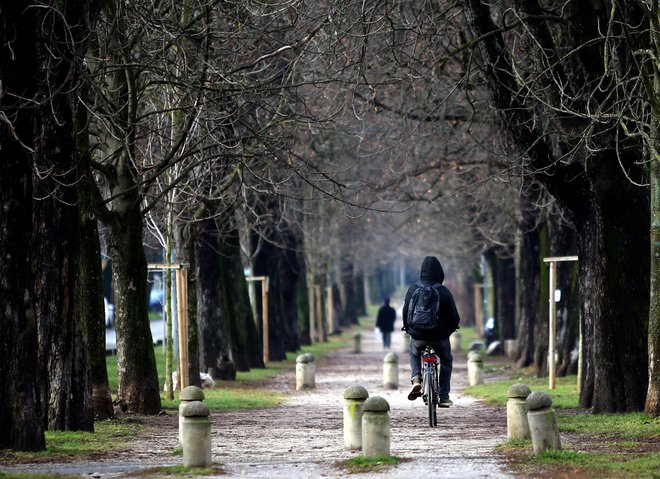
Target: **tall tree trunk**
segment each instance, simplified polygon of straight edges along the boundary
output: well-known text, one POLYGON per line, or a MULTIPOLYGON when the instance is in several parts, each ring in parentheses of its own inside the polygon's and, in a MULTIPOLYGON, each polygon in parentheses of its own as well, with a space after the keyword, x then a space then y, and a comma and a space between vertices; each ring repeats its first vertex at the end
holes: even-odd
MULTIPOLYGON (((231 338, 232 356, 238 370, 244 370, 250 368, 264 368, 264 363, 262 353, 262 342, 252 313, 247 284, 241 259, 241 250, 238 231, 234 225, 221 237, 221 259, 223 307, 223 315, 229 322, 231 338)), ((258 311, 261 312, 261 296, 258 291, 257 295, 258 311)))
POLYGON ((533 189, 525 188, 521 200, 522 217, 518 232, 519 238, 519 250, 517 254, 517 279, 516 294, 517 298, 518 350, 516 361, 516 368, 522 368, 534 363, 535 338, 534 333, 539 314, 540 299, 540 240, 537 225, 538 211, 534 204, 537 194, 533 189))
POLYGON ((195 224, 196 239, 195 244, 195 259, 197 283, 197 309, 199 321, 201 358, 205 370, 211 374, 213 378, 225 380, 235 379, 235 368, 228 368, 228 362, 231 356, 229 328, 223 310, 221 257, 219 232, 214 218, 207 218, 195 224))
POLYGON ((0 107, 9 121, 0 121, 0 279, 0 355, 3 359, 0 363, 0 449, 9 448, 29 451, 46 449, 37 376, 37 330, 32 301, 33 274, 31 269, 32 199, 31 161, 25 146, 32 147, 34 135, 31 110, 23 110, 18 98, 32 98, 34 94, 35 73, 36 25, 36 9, 27 9, 20 3, 10 2, 0 8, 0 78, 4 94, 0 96, 0 107))
POLYGON ((586 205, 577 215, 580 276, 580 294, 583 299, 582 308, 583 354, 586 360, 583 374, 580 407, 592 407, 594 412, 618 412, 643 410, 648 382, 648 371, 643 366, 648 364, 647 324, 650 304, 641 298, 649 298, 650 275, 648 253, 650 223, 648 190, 634 186, 620 175, 619 161, 614 151, 609 151, 599 159, 600 173, 598 180, 600 187, 594 203, 586 205))
POLYGON ((537 319, 535 323, 534 336, 534 364, 537 377, 542 377, 548 375, 548 354, 549 332, 549 310, 548 306, 549 284, 549 269, 547 264, 543 263, 543 258, 550 256, 550 242, 547 221, 539 226, 539 239, 540 241, 539 254, 537 261, 540 266, 539 287, 539 294, 536 299, 538 304, 537 308, 537 319))
POLYGON ((496 298, 496 306, 497 310, 496 315, 498 323, 499 336, 503 348, 503 342, 508 339, 513 339, 516 337, 515 324, 515 291, 516 287, 515 278, 515 263, 513 257, 496 257, 495 262, 496 298))
MULTIPOLYGON (((656 64, 653 73, 653 97, 655 101, 651 103, 652 109, 652 116, 651 131, 654 135, 655 140, 647 146, 650 158, 649 179, 651 194, 651 207, 650 243, 651 273, 648 336, 649 358, 649 382, 644 412, 655 417, 660 416, 660 99, 660 69, 656 64)), ((651 42, 656 55, 660 54, 660 16, 657 15, 651 19, 651 42)))
MULTIPOLYGON (((77 157, 76 162, 79 179, 77 186, 80 205, 80 257, 77 299, 88 351, 92 389, 92 409, 94 417, 98 419, 114 418, 114 412, 108 378, 105 350, 106 345, 104 295, 104 286, 98 224, 92 204, 93 200, 93 180, 90 165, 91 156, 89 141, 87 108, 78 108, 76 114, 76 141, 77 157)), ((81 94, 86 97, 85 86, 81 94)))
MULTIPOLYGON (((269 277, 269 288, 268 295, 270 360, 282 360, 286 358, 286 352, 299 350, 300 345, 297 324, 296 288, 300 270, 297 265, 296 252, 292 249, 284 249, 271 242, 266 241, 254 258, 254 275, 269 277)), ((278 242, 293 247, 295 243, 290 232, 287 237, 280 237, 278 242)))
POLYGON ((142 414, 159 414, 161 405, 153 342, 148 315, 147 292, 147 263, 143 247, 142 218, 136 198, 132 198, 128 195, 115 201, 124 204, 119 209, 123 213, 114 215, 115 220, 108 224, 110 256, 112 260, 113 281, 115 286, 115 303, 118 371, 119 381, 118 399, 126 404, 128 412, 142 414))
POLYGON ((187 288, 188 294, 187 298, 188 308, 188 329, 187 333, 188 339, 188 375, 190 385, 201 387, 200 370, 199 335, 199 330, 197 316, 197 288, 195 256, 195 242, 191 232, 192 225, 185 223, 179 223, 175 229, 175 243, 177 247, 177 262, 188 265, 188 280, 187 288))
POLYGON ((53 430, 93 430, 93 416, 91 404, 91 381, 88 357, 77 301, 80 245, 79 210, 76 187, 77 180, 75 163, 76 151, 74 136, 74 92, 78 68, 75 52, 68 48, 77 46, 68 42, 71 31, 59 16, 46 9, 40 9, 43 40, 37 50, 38 78, 42 79, 38 93, 40 105, 37 111, 38 140, 35 146, 35 163, 34 188, 36 200, 34 212, 35 238, 33 262, 35 274, 35 309, 39 334, 39 352, 42 377, 41 390, 46 428, 53 430))

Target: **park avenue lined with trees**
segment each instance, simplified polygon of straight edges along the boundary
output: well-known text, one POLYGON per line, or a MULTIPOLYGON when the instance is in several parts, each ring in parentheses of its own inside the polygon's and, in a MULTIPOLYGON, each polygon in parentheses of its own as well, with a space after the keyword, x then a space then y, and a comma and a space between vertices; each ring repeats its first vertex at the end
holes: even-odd
POLYGON ((580 407, 595 413, 638 411, 660 416, 660 181, 658 176, 660 112, 660 9, 658 0, 592 1, 520 0, 296 1, 25 0, 0 5, 0 355, 0 448, 37 451, 45 447, 44 430, 94 430, 94 420, 114 414, 106 367, 101 257, 111 261, 116 323, 119 386, 114 400, 130 413, 154 415, 162 409, 148 314, 148 262, 187 265, 188 376, 194 385, 200 372, 263 367, 261 295, 252 308, 246 275, 268 278, 268 359, 273 360, 356 322, 369 300, 374 302, 416 276, 421 258, 432 253, 441 259, 465 324, 482 314, 494 316, 499 340, 518 339, 517 367, 533 366, 540 377, 548 370, 547 256, 578 255, 578 262, 559 264, 557 278, 562 297, 558 304, 557 365, 559 374, 575 373, 581 349, 580 407), (475 283, 488 301, 486 308, 474 301, 475 283), (313 316, 323 327, 309 327, 313 316))

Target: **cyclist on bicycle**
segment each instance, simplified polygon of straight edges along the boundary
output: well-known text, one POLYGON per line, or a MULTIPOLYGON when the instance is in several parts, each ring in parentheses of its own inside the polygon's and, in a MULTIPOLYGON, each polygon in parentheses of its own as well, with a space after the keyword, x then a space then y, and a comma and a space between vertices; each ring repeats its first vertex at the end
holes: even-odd
POLYGON ((444 272, 438 259, 434 256, 427 256, 422 263, 420 273, 420 281, 410 286, 405 296, 402 314, 403 318, 403 330, 408 332, 411 338, 409 354, 412 373, 412 387, 408 396, 408 400, 414 400, 422 395, 421 358, 421 353, 427 345, 431 346, 439 357, 441 364, 439 378, 439 407, 448 407, 453 404, 449 397, 453 358, 451 352, 449 337, 457 328, 460 320, 452 294, 442 283, 444 279, 444 272), (420 330, 409 325, 409 306, 414 293, 421 286, 430 286, 437 291, 439 298, 438 326, 433 329, 420 330))

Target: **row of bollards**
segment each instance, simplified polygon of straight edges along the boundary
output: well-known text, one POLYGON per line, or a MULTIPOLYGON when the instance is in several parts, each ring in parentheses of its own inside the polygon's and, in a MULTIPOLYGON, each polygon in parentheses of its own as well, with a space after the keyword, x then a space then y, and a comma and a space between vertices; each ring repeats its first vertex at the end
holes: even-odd
POLYGON ((560 450, 561 446, 555 411, 552 407, 552 400, 549 394, 541 391, 532 392, 526 385, 518 383, 511 386, 508 391, 507 414, 507 436, 509 440, 516 439, 531 439, 534 453, 541 454, 547 450, 560 450))
MULTIPOLYGON (((296 390, 312 389, 315 388, 315 374, 316 370, 315 363, 315 357, 308 353, 300 355, 296 358, 296 390)), ((398 356, 394 353, 388 353, 383 360, 383 386, 387 389, 398 389, 398 356)))

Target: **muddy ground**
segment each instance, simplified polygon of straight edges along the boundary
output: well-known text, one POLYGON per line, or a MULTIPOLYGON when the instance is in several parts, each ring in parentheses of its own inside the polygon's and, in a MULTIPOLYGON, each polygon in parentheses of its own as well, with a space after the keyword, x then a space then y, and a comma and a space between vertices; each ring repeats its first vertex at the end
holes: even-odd
MULTIPOLYGON (((467 384, 466 355, 462 352, 454 352, 454 366, 451 397, 454 403, 453 408, 439 409, 437 429, 427 427, 427 412, 421 399, 412 402, 407 399, 410 372, 407 355, 403 353, 403 337, 395 333, 391 350, 399 355, 399 390, 390 390, 383 388, 383 358, 386 353, 374 331, 366 331, 363 336, 361 355, 347 350, 335 351, 317 365, 315 390, 296 392, 294 371, 264 382, 264 388, 286 392, 288 401, 279 408, 212 413, 213 431, 212 454, 214 462, 220 464, 224 472, 221 477, 280 478, 294 479, 311 478, 368 477, 397 478, 425 477, 432 478, 489 478, 544 477, 544 470, 535 467, 515 474, 509 466, 507 456, 494 451, 496 446, 506 441, 506 408, 488 407, 461 393, 467 384), (340 463, 360 453, 344 451, 342 417, 343 391, 352 384, 364 385, 371 395, 383 396, 391 405, 391 454, 403 459, 402 463, 377 472, 350 474, 340 463)), ((111 452, 83 462, 74 461, 63 464, 24 464, 17 468, 24 472, 44 472, 70 474, 99 478, 134 477, 144 468, 181 464, 181 456, 172 456, 171 452, 178 447, 177 416, 170 415, 142 419, 151 426, 147 435, 134 438, 126 450, 111 452)), ((570 471, 564 471, 563 477, 577 477, 570 471)), ((561 440, 583 440, 569 437, 561 440)))

